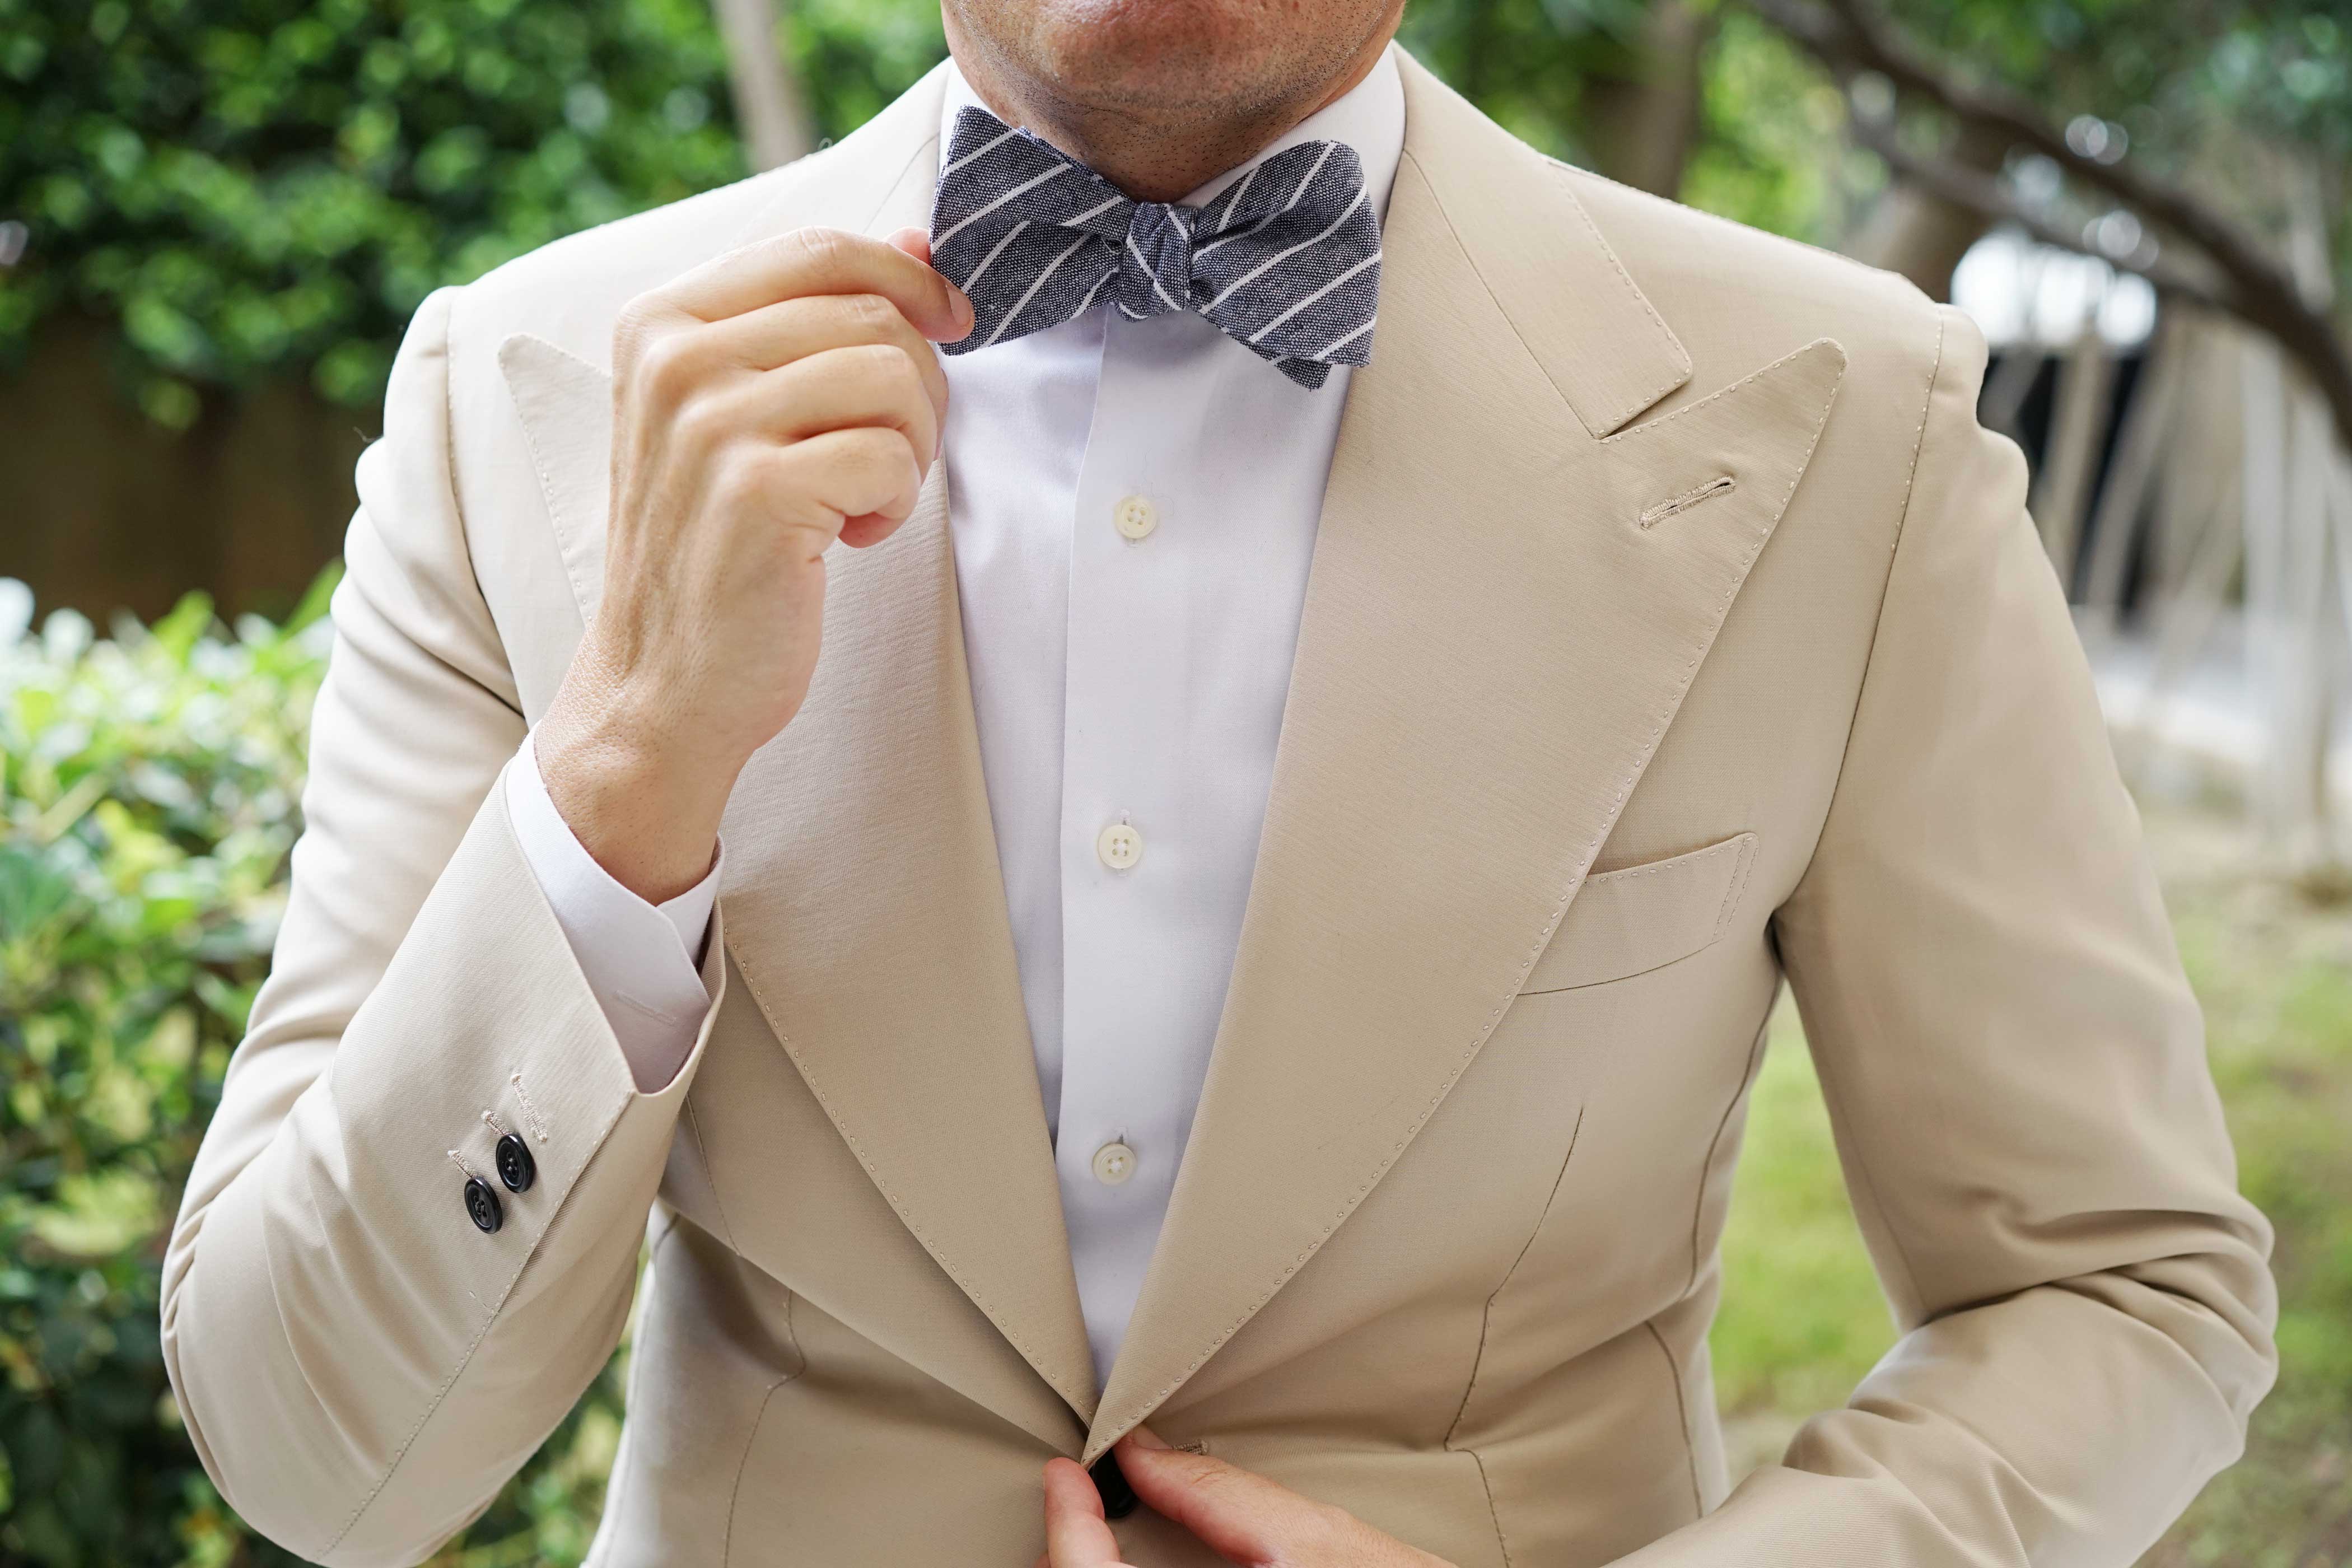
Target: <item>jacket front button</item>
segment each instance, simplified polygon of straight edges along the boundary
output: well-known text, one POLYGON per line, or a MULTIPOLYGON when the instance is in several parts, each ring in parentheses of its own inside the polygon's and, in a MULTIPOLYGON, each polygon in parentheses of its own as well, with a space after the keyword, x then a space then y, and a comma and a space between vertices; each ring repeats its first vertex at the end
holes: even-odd
POLYGON ((536 1174, 535 1161, 524 1141, 519 1134, 509 1131, 499 1137, 495 1147, 495 1163, 498 1173, 504 1185, 512 1192, 522 1193, 534 1184, 536 1174))
POLYGON ((1097 1487, 1106 1518, 1114 1521, 1123 1519, 1135 1510, 1139 1500, 1126 1479, 1113 1454, 1106 1452, 1090 1468, 1090 1475, 1097 1487))
POLYGON ((464 1197, 467 1213, 477 1227, 485 1233, 496 1233, 503 1223, 502 1205, 491 1188, 478 1178, 469 1176, 465 1184, 464 1197))

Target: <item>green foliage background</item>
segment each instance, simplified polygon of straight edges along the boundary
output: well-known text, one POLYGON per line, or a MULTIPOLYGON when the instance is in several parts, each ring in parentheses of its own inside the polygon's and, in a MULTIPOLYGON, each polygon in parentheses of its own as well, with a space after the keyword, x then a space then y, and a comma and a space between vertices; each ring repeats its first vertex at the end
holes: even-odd
MULTIPOLYGON (((565 234, 725 182, 744 173, 728 99, 724 55, 704 0, 0 0, 0 224, 21 224, 22 259, 0 269, 0 373, 56 312, 82 311, 116 328, 124 386, 157 422, 190 426, 208 395, 293 373, 343 405, 373 407, 404 324, 424 296, 565 234)), ((2235 174, 2252 145, 2291 141, 2342 165, 2352 153, 2352 15, 2325 0, 1895 0, 1917 37, 2066 112, 2105 113, 2175 173, 2217 163, 2221 191, 2274 229, 2282 194, 2235 174)), ((1734 0, 1687 0, 1710 16, 1703 121, 1683 195, 1713 211, 1827 245, 1884 182, 1874 160, 1835 156, 1842 103, 1825 77, 1734 0)), ((1412 0, 1402 36, 1422 58, 1512 129, 1551 152, 1591 161, 1597 84, 1636 77, 1646 0, 1412 0)), ((945 53, 936 5, 926 0, 794 0, 780 41, 801 77, 820 135, 845 135, 945 53)), ((2352 202, 2331 212, 2352 283, 2352 202)))
POLYGON ((163 1234, 268 958, 296 821, 304 731, 326 652, 320 592, 284 629, 248 620, 233 638, 215 636, 209 604, 195 596, 150 630, 129 624, 102 642, 80 616, 59 612, 38 637, 19 634, 31 607, 19 584, 0 583, 0 1560, 63 1564, 231 1562, 239 1533, 197 1470, 167 1393, 155 1324, 163 1234))
MULTIPOLYGON (((74 309, 119 324, 126 383, 152 417, 175 426, 194 422, 204 388, 235 388, 285 371, 306 374, 330 399, 363 409, 377 403, 401 330, 422 298, 562 235, 737 178, 745 172, 728 100, 724 52, 700 0, 0 0, 0 220, 25 225, 23 259, 0 274, 0 368, 53 311, 74 309)), ((824 0, 797 8, 788 43, 807 75, 813 110, 826 135, 853 128, 942 54, 937 10, 904 0, 824 0)))
MULTIPOLYGON (((283 902, 286 860, 297 833, 308 716, 328 653, 330 572, 282 626, 247 616, 226 631, 199 595, 149 628, 125 619, 103 640, 80 615, 58 611, 34 635, 23 585, 0 579, 0 1562, 60 1568, 289 1563, 299 1561, 246 1531, 203 1475, 168 1390, 156 1327, 163 1247, 184 1181, 266 966, 283 902)), ((619 1432, 621 1357, 615 1359, 531 1462, 442 1562, 473 1568, 576 1563, 585 1556, 619 1432)))
MULTIPOLYGON (((2321 214, 2342 295, 2352 300, 2352 194, 2343 173, 2352 163, 2352 10, 2344 0, 1874 0, 1908 39, 1963 79, 2009 88, 2062 122, 2092 114, 2122 130, 2141 165, 2188 185, 2262 235, 2284 231, 2290 202, 2312 203, 2310 191, 2278 178, 2282 148, 2330 173, 2321 214)), ((1886 181, 1876 158, 1843 149, 1843 97, 1826 74, 1738 0, 1682 0, 1706 18, 1700 121, 1679 197, 1691 204, 1779 233, 1835 248, 1886 181)), ((1500 122, 1547 151, 1612 173, 1597 144, 1598 86, 1643 75, 1637 45, 1653 0, 1411 0, 1402 35, 1421 58, 1500 122)), ((1933 115, 1916 115, 1906 129, 1924 152, 1949 130, 1933 115)), ((2097 216, 2097 203, 2070 217, 2097 216)))

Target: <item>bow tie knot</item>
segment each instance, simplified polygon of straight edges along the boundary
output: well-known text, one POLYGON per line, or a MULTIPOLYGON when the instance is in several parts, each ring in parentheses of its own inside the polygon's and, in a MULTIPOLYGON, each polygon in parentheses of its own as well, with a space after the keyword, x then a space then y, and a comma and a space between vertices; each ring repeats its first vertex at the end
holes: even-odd
POLYGON ((1114 302, 1136 319, 1192 306, 1193 237, 1192 210, 1168 204, 1134 203, 1125 231, 1114 302))
POLYGON ((1302 386, 1322 386, 1332 365, 1369 363, 1381 261, 1379 229, 1356 153, 1342 142, 1304 142, 1265 159, 1202 208, 1132 200, 1097 174, 1027 132, 1010 129, 982 109, 961 110, 939 180, 931 227, 934 266, 971 298, 977 321, 971 335, 942 352, 964 353, 1068 321, 1097 303, 1108 303, 1131 321, 1189 309, 1200 314, 1302 386))

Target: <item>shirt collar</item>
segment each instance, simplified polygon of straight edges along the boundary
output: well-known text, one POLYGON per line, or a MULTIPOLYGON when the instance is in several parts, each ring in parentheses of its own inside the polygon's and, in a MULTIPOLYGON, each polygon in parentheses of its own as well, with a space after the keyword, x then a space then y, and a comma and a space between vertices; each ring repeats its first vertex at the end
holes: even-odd
MULTIPOLYGON (((1396 62, 1396 46, 1391 43, 1361 81, 1334 101, 1307 117, 1248 160, 1210 180, 1182 198, 1181 205, 1202 205, 1256 164, 1286 149, 1309 141, 1330 140, 1346 143, 1359 154, 1374 213, 1383 217, 1402 152, 1405 116, 1402 76, 1396 62)), ((957 112, 967 104, 984 108, 950 58, 942 105, 940 147, 949 146, 957 112)))

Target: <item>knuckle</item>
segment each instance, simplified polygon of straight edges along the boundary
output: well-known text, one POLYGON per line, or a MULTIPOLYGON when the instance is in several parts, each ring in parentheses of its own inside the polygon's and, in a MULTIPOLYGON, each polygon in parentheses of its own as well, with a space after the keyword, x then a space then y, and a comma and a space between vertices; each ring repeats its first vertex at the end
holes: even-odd
POLYGON ((828 227, 810 226, 793 231, 783 242, 795 247, 804 260, 821 267, 842 262, 852 251, 852 237, 841 230, 828 227))
POLYGON ((728 454, 713 467, 712 490, 724 505, 734 506, 751 501, 770 493, 780 473, 779 455, 774 449, 748 445, 728 454))
POLYGON ((900 345, 894 343, 876 343, 863 346, 858 352, 860 372, 881 396, 893 402, 920 391, 920 378, 912 359, 900 345))
POLYGON ((1359 1521, 1344 1510, 1328 1504, 1311 1503, 1307 1530, 1310 1544, 1338 1561, 1348 1549, 1361 1546, 1359 1521))
POLYGON ((895 306, 882 295, 868 292, 839 296, 837 307, 845 318, 846 325, 861 336, 880 337, 891 332, 897 324, 898 313, 895 306))
POLYGON ((884 346, 887 353, 885 371, 904 393, 920 395, 924 386, 921 369, 915 357, 904 345, 894 342, 884 346))
POLYGON ((920 483, 920 468, 909 441, 897 430, 877 430, 868 445, 871 449, 871 473, 877 488, 896 496, 903 492, 909 492, 920 483))
POLYGON ((900 477, 908 460, 908 449, 903 437, 895 430, 875 427, 866 427, 857 432, 850 446, 856 464, 864 475, 878 484, 892 481, 900 477))
POLYGON ((670 422, 671 440, 690 450, 709 450, 721 446, 731 432, 735 421, 721 400, 707 395, 681 397, 670 422))
POLYGON ((1223 1492, 1234 1489, 1242 1478, 1242 1472, 1221 1462, 1204 1458, 1193 1458, 1188 1468, 1191 1480, 1197 1489, 1205 1491, 1223 1492))
POLYGON ((690 334, 679 329, 651 329, 636 344, 632 356, 631 379, 657 397, 668 400, 683 400, 694 379, 696 358, 690 334))
POLYGON ((613 336, 616 363, 632 362, 658 333, 662 319, 667 312, 664 303, 654 294, 641 294, 628 300, 616 315, 613 336))
POLYGON ((860 431, 841 431, 793 445, 797 482, 813 490, 842 490, 865 488, 872 461, 868 446, 860 431))

